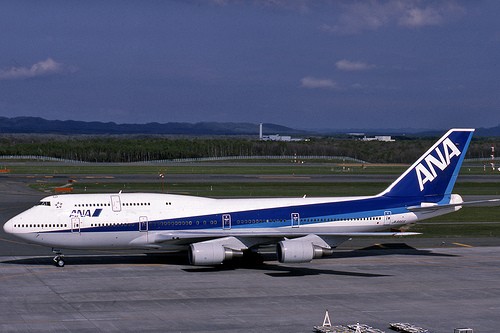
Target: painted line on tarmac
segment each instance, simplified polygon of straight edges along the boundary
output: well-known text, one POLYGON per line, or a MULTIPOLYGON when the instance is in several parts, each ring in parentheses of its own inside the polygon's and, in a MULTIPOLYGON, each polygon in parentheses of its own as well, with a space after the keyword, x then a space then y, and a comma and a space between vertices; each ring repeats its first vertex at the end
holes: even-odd
POLYGON ((451 243, 458 246, 460 246, 468 248, 472 248, 474 246, 470 245, 456 242, 451 243))

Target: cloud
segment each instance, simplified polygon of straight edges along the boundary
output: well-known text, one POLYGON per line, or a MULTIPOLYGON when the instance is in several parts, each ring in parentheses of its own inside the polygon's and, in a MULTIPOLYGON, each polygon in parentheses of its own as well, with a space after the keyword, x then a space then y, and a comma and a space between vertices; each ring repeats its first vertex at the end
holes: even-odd
POLYGON ((400 25, 408 27, 420 27, 434 25, 439 25, 444 22, 444 18, 440 12, 434 8, 427 7, 429 8, 410 8, 400 17, 399 22, 400 25))
POLYGON ((317 78, 312 77, 308 76, 301 79, 301 87, 311 89, 337 89, 339 88, 337 83, 331 79, 317 78))
MULTIPOLYGON (((266 8, 292 10, 300 12, 308 12, 311 4, 313 4, 315 0, 255 0, 251 1, 239 0, 211 0, 210 3, 220 7, 234 4, 237 5, 245 5, 250 4, 266 8)), ((207 2, 206 0, 199 0, 196 2, 203 4, 207 2)))
POLYGON ((67 73, 69 72, 73 72, 77 69, 74 68, 55 61, 51 58, 47 58, 46 60, 38 62, 34 64, 30 67, 13 67, 6 69, 0 69, 0 80, 18 80, 30 78, 48 76, 67 73))
POLYGON ((404 0, 372 0, 374 1, 352 2, 343 2, 339 5, 341 14, 337 17, 334 24, 323 24, 319 26, 321 30, 331 33, 348 35, 360 33, 364 31, 374 31, 384 27, 394 25, 409 28, 419 28, 429 26, 436 26, 444 24, 449 21, 465 14, 465 9, 452 0, 446 1, 404 0))
POLYGON ((404 10, 398 21, 399 25, 411 28, 417 28, 421 27, 441 25, 452 19, 463 16, 465 13, 465 8, 456 4, 453 2, 445 2, 439 3, 421 8, 410 6, 404 10))
POLYGON ((342 59, 344 60, 337 61, 335 65, 336 65, 337 69, 345 71, 363 71, 371 69, 375 67, 376 66, 372 65, 362 62, 348 61, 350 60, 342 59))

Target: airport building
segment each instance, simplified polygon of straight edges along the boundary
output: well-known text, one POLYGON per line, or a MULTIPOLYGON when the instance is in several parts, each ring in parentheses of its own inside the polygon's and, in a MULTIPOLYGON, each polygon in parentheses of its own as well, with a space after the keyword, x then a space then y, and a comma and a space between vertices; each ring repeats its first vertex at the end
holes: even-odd
POLYGON ((365 141, 375 141, 390 142, 394 142, 395 140, 390 136, 381 136, 367 137, 365 136, 360 140, 365 141))
POLYGON ((306 141, 305 139, 297 138, 293 138, 290 136, 282 136, 278 134, 272 135, 263 135, 263 123, 259 123, 259 140, 262 141, 274 141, 291 142, 306 141))

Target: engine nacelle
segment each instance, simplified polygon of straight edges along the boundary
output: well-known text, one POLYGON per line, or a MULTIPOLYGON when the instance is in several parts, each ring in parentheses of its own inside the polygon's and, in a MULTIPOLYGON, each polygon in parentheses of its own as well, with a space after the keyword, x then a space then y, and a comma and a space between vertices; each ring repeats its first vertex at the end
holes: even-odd
POLYGON ((296 239, 280 241, 277 245, 277 254, 279 262, 284 263, 300 263, 309 262, 313 259, 320 258, 326 255, 330 255, 333 253, 333 249, 315 245, 312 241, 306 237, 302 237, 296 239))
POLYGON ((189 260, 192 265, 215 265, 222 264, 224 260, 229 260, 243 256, 243 251, 231 249, 223 246, 223 245, 216 243, 204 242, 206 243, 200 242, 202 243, 195 243, 190 245, 189 254, 189 260))

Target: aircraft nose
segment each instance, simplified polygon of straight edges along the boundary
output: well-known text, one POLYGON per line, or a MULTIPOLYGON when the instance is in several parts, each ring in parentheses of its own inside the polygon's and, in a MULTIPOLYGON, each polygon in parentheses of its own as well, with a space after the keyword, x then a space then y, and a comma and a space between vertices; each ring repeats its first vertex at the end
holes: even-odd
POLYGON ((11 220, 7 221, 3 226, 3 228, 6 233, 12 233, 13 225, 11 220))

